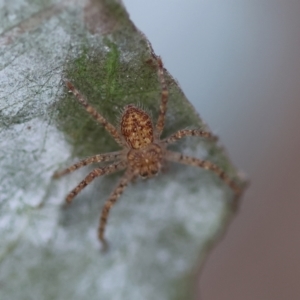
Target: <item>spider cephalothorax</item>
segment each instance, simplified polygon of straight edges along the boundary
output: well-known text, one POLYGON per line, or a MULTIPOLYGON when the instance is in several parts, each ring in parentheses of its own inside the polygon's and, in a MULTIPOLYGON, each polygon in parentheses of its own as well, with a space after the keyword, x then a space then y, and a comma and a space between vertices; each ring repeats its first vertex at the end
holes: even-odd
POLYGON ((143 147, 139 149, 132 149, 127 153, 128 166, 133 171, 138 170, 138 174, 142 177, 146 178, 151 176, 156 175, 162 166, 163 154, 163 148, 156 144, 151 144, 143 147))
POLYGON ((105 245, 104 232, 109 212, 112 207, 124 190, 128 183, 138 176, 145 178, 151 177, 158 173, 162 166, 164 161, 170 161, 200 167, 213 172, 222 180, 234 191, 236 201, 241 193, 241 191, 237 184, 227 176, 225 172, 216 165, 211 162, 192 157, 186 156, 180 153, 167 150, 167 146, 186 136, 197 136, 207 138, 212 138, 211 133, 200 130, 180 130, 165 139, 161 140, 160 137, 163 130, 168 98, 168 92, 164 77, 163 65, 161 60, 158 56, 157 60, 158 66, 158 73, 162 88, 158 120, 154 126, 151 116, 146 111, 131 104, 125 107, 119 123, 118 129, 110 123, 88 103, 84 97, 74 86, 69 80, 65 81, 67 88, 72 92, 79 102, 93 118, 104 126, 104 127, 122 148, 122 150, 103 154, 98 154, 84 159, 64 170, 60 172, 55 172, 54 177, 57 178, 89 164, 107 161, 115 161, 106 166, 96 168, 87 175, 66 197, 66 200, 69 204, 77 194, 97 177, 107 174, 126 169, 125 173, 103 207, 100 219, 100 225, 98 231, 98 237, 105 245))

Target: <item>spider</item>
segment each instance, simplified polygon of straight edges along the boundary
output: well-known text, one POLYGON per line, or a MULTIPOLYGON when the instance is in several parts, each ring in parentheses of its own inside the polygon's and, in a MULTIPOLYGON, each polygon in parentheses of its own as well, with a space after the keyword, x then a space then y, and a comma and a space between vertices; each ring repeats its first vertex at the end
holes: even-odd
POLYGON ((160 137, 164 128, 166 111, 167 111, 168 91, 164 76, 164 69, 162 61, 160 57, 156 57, 158 68, 158 75, 161 85, 161 97, 159 109, 159 115, 156 124, 154 125, 151 118, 147 112, 140 108, 132 104, 127 105, 124 110, 120 119, 118 128, 114 126, 110 123, 88 103, 84 96, 78 91, 70 81, 64 80, 68 89, 91 116, 102 125, 122 148, 122 150, 92 156, 78 162, 66 169, 59 172, 55 172, 53 177, 57 178, 61 176, 72 172, 84 166, 94 163, 107 162, 111 161, 112 163, 106 166, 96 168, 87 175, 66 197, 66 202, 71 203, 74 197, 97 177, 113 173, 122 169, 126 169, 125 173, 109 197, 106 201, 102 210, 98 232, 98 237, 100 241, 105 248, 107 244, 104 235, 105 228, 110 210, 123 192, 127 185, 137 177, 148 178, 152 177, 158 173, 161 169, 164 161, 169 161, 199 167, 213 172, 231 188, 238 199, 241 191, 237 184, 220 168, 216 165, 208 161, 184 155, 180 153, 167 150, 167 146, 175 142, 184 137, 191 136, 195 136, 207 138, 214 138, 210 132, 194 129, 192 130, 188 129, 180 130, 168 137, 161 140, 160 137))

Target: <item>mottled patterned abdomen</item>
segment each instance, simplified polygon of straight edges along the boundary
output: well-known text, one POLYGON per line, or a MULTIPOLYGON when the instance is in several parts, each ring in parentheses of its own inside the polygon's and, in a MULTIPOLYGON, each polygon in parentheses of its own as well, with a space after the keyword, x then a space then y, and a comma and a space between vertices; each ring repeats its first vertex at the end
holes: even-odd
POLYGON ((127 105, 121 119, 120 125, 121 127, 121 132, 125 139, 128 144, 134 149, 138 149, 143 148, 153 142, 153 125, 149 115, 144 111, 142 109, 138 108, 133 105, 127 105))

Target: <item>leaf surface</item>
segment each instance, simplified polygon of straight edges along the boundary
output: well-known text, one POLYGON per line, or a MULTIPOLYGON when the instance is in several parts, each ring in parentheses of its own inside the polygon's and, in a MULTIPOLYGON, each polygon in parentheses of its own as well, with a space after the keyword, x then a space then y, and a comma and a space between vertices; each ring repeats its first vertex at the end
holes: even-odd
MULTIPOLYGON (((122 174, 120 173, 98 179, 77 196, 68 208, 63 205, 65 197, 91 170, 88 166, 58 180, 52 179, 53 173, 87 156, 120 149, 114 140, 82 108, 64 86, 63 79, 68 78, 98 111, 114 124, 118 124, 118 118, 125 105, 131 103, 144 107, 152 116, 153 120, 157 120, 161 88, 157 75, 157 68, 150 44, 131 22, 125 9, 119 1, 27 1, 15 0, 6 4, 0 2, 0 253, 0 299, 99 299, 103 300, 193 299, 199 266, 203 261, 211 244, 226 227, 232 213, 233 192, 211 172, 187 166, 169 164, 159 176, 149 180, 138 180, 129 186, 111 212, 106 233, 110 246, 108 253, 101 253, 97 235, 98 222, 102 206, 122 174)), ((175 80, 166 71, 166 78, 170 95, 164 137, 186 127, 208 129, 185 97, 175 80)), ((240 178, 221 147, 214 142, 189 137, 175 145, 172 149, 215 162, 243 187, 244 181, 240 178)))

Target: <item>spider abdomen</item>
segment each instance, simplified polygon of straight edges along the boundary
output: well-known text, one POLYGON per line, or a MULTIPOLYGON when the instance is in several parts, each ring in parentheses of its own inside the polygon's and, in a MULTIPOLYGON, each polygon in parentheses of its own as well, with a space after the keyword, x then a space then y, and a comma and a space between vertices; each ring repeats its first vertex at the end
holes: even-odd
POLYGON ((126 141, 131 148, 136 149, 140 149, 145 147, 153 142, 153 125, 150 116, 146 112, 139 108, 133 105, 128 105, 125 109, 120 122, 121 132, 126 141))

